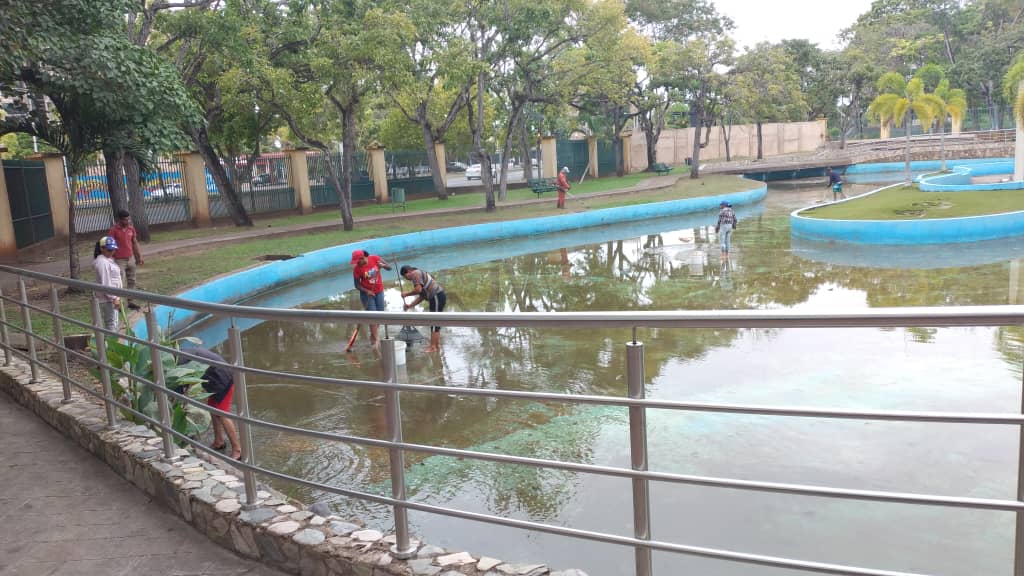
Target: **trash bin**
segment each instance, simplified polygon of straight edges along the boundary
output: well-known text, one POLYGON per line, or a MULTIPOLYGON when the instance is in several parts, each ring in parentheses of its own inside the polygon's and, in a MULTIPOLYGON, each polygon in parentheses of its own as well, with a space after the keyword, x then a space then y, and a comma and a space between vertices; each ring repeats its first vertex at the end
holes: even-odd
POLYGON ((395 187, 390 189, 390 195, 393 212, 399 207, 402 207, 404 212, 406 209, 406 200, 404 188, 395 187))

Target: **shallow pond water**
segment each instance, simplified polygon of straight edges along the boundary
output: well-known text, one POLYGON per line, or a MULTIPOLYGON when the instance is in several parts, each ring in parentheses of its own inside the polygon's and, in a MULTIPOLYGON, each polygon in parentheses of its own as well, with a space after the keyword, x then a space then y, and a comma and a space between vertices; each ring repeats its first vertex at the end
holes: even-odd
MULTIPOLYGON (((1002 304, 1023 302, 1020 241, 922 248, 863 248, 790 242, 788 212, 831 194, 823 189, 779 185, 757 206, 741 207, 732 257, 722 261, 711 227, 716 216, 710 213, 397 257, 437 274, 454 311, 551 311, 753 309, 837 310, 892 306, 1002 304)), ((649 397, 692 401, 869 409, 1016 412, 1021 406, 1021 328, 643 330, 649 397)), ((1015 495, 1018 431, 1012 427, 865 422, 650 411, 648 415, 650 468, 658 471, 854 488, 1012 499, 1015 495)), ((1012 514, 837 500, 652 483, 652 534, 654 539, 761 554, 943 575, 1011 574, 1012 514)), ((625 330, 451 329, 444 330, 442 355, 425 355, 414 345, 407 357, 407 381, 445 386, 625 395, 625 330)), ((624 409, 477 399, 448 395, 402 394, 406 441, 606 465, 629 466, 627 415, 624 409)), ((409 495, 416 501, 631 536, 631 492, 628 480, 409 454, 409 495)), ((413 534, 435 545, 517 561, 544 562, 556 568, 580 567, 593 576, 632 574, 631 549, 411 512, 413 534)), ((365 342, 350 355, 341 353, 353 326, 345 323, 292 324, 269 322, 248 325, 242 337, 249 366, 357 379, 380 378, 379 367, 365 342)), ((316 429, 377 437, 385 436, 383 398, 376 392, 250 377, 250 406, 258 418, 316 429)), ((387 456, 383 451, 262 431, 257 433, 259 463, 286 473, 349 488, 389 494, 387 456)), ((258 298, 254 304, 359 309, 348 269, 258 298)), ((655 552, 656 573, 735 576, 798 574, 790 571, 655 552)), ((340 513, 389 530, 389 508, 280 486, 305 500, 324 499, 340 513)), ((225 326, 207 323, 194 332, 209 343, 222 340, 225 326)), ((401 310, 395 276, 387 293, 389 308, 401 310)), ((872 186, 852 184, 846 193, 868 191, 872 186)))

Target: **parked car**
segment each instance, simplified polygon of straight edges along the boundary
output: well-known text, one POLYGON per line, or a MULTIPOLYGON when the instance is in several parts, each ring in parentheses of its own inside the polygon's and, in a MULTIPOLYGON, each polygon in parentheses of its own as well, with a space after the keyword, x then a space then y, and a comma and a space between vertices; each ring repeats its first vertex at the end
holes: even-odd
POLYGON ((448 162, 446 168, 447 172, 465 172, 467 168, 466 164, 456 161, 448 162))
POLYGON ((466 180, 481 179, 481 164, 473 164, 466 168, 465 173, 466 180))
POLYGON ((251 185, 267 185, 271 183, 271 177, 270 173, 265 173, 254 176, 251 181, 251 185))

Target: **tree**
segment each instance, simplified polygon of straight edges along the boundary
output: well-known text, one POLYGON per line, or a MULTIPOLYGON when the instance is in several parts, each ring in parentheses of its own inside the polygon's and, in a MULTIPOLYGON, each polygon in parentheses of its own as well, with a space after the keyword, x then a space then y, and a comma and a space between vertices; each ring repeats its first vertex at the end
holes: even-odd
POLYGON ((1003 80, 1003 87, 1005 100, 1012 103, 1016 129, 1016 136, 1014 170, 1014 181, 1024 181, 1024 53, 1020 53, 1015 62, 1007 71, 1003 80))
POLYGON ((874 99, 869 107, 869 114, 878 118, 888 118, 905 127, 905 184, 911 184, 910 168, 910 142, 912 114, 916 114, 926 132, 943 107, 941 101, 932 94, 925 93, 923 79, 916 77, 907 82, 901 75, 891 71, 878 79, 878 90, 883 93, 874 99))
POLYGON ((794 66, 785 49, 763 42, 756 45, 738 58, 734 82, 736 97, 745 116, 756 124, 758 148, 757 159, 763 159, 762 125, 766 122, 790 121, 804 118, 808 108, 802 94, 798 76, 794 72, 794 66))
MULTIPOLYGON (((0 135, 21 132, 37 136, 65 155, 72 183, 76 181, 88 156, 109 146, 121 146, 141 155, 155 149, 168 149, 181 139, 180 127, 192 124, 198 119, 188 97, 173 69, 146 48, 133 44, 123 32, 124 15, 133 9, 134 4, 126 0, 104 2, 99 5, 83 0, 56 0, 41 6, 24 2, 5 2, 3 22, 0 26, 0 84, 24 86, 25 92, 20 113, 7 115, 0 123, 0 135)), ((69 189, 69 271, 73 278, 79 277, 74 191, 69 189)))
POLYGON ((937 108, 938 114, 937 118, 941 144, 941 170, 946 170, 945 135, 945 121, 947 116, 951 118, 954 129, 957 133, 967 108, 966 93, 960 89, 950 88, 949 79, 942 77, 932 94, 935 98, 934 103, 937 108))

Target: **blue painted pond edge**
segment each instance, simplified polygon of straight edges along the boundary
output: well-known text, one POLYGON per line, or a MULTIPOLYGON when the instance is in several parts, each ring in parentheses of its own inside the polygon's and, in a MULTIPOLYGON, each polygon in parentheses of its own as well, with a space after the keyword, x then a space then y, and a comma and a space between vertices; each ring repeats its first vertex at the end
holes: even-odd
MULTIPOLYGON (((755 203, 763 200, 767 193, 767 184, 760 184, 752 189, 724 194, 610 208, 560 215, 428 230, 379 238, 366 239, 305 253, 291 259, 271 262, 211 281, 178 294, 178 298, 213 303, 236 303, 271 289, 296 282, 306 277, 322 274, 335 267, 348 268, 352 250, 364 249, 377 254, 394 254, 420 249, 427 246, 439 249, 448 246, 491 241, 550 233, 717 209, 723 200, 738 205, 755 203)), ((158 323, 163 333, 173 333, 199 320, 202 315, 186 309, 158 306, 155 311, 158 323)), ((137 337, 146 337, 147 331, 144 321, 132 325, 137 337)))

